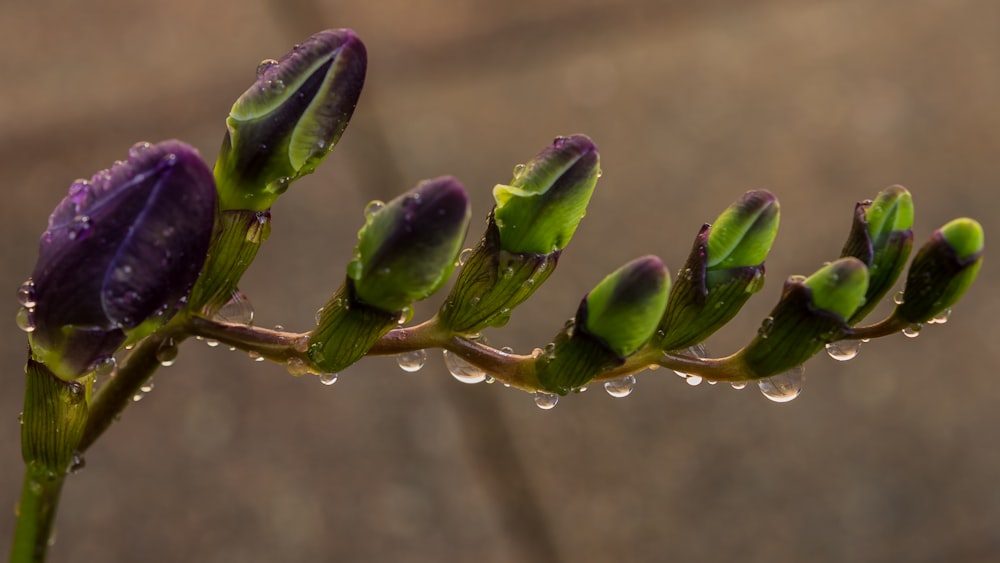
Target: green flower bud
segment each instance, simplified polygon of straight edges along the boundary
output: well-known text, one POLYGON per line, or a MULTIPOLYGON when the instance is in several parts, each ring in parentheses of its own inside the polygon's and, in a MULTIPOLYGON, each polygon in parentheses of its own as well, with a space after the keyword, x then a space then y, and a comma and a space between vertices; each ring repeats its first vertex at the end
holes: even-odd
POLYGON ((852 229, 841 255, 858 258, 869 267, 870 280, 865 304, 861 306, 849 320, 852 326, 872 311, 895 283, 904 268, 913 244, 912 225, 914 216, 912 198, 906 189, 899 185, 891 186, 880 192, 874 201, 861 202, 856 205, 852 229))
POLYGON ((524 166, 517 166, 511 185, 497 185, 492 192, 496 201, 495 219, 499 230, 501 248, 514 253, 529 253, 546 255, 563 249, 568 243, 584 215, 600 173, 598 150, 592 141, 584 135, 574 135, 567 137, 559 137, 524 166))
POLYGON ((689 347, 702 341, 734 317, 752 294, 760 290, 764 282, 764 260, 775 238, 780 218, 780 208, 777 200, 771 193, 764 190, 749 191, 722 213, 714 224, 702 226, 686 264, 679 272, 669 298, 666 311, 660 322, 654 344, 664 350, 676 350, 689 347))
POLYGON ((279 60, 263 61, 257 70, 257 81, 234 103, 227 121, 227 130, 215 168, 221 210, 242 209, 257 211, 267 210, 292 181, 313 171, 337 143, 352 116, 364 83, 367 60, 364 44, 350 29, 322 31, 308 38, 279 60))
POLYGON ((973 219, 961 218, 949 222, 934 233, 929 240, 917 253, 907 275, 902 303, 895 310, 894 317, 909 323, 922 323, 942 313, 960 299, 976 278, 982 263, 984 243, 984 233, 981 225, 973 219))
POLYGON ((651 255, 632 261, 603 279, 582 301, 576 316, 536 359, 536 373, 543 387, 550 392, 565 394, 586 384, 601 372, 622 364, 625 358, 640 348, 653 334, 666 303, 669 286, 668 272, 659 258, 651 255))
POLYGON ((768 377, 788 370, 803 363, 830 342, 838 339, 850 329, 846 321, 863 304, 868 285, 868 269, 859 259, 848 257, 829 263, 807 278, 793 276, 786 281, 781 299, 760 327, 758 334, 750 344, 736 355, 756 378, 768 377))
POLYGON ((450 276, 468 229, 471 210, 465 190, 453 177, 442 177, 422 183, 412 190, 392 200, 381 209, 367 214, 365 226, 359 232, 355 259, 348 268, 348 275, 353 281, 357 296, 362 302, 386 311, 399 311, 413 302, 428 297, 442 286, 450 276))

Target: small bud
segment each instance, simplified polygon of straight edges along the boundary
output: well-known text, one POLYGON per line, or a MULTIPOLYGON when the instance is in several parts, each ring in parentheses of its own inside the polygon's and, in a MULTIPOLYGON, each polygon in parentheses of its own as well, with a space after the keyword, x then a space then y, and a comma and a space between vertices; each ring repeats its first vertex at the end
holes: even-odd
POLYGON ((633 260, 606 277, 582 300, 574 321, 567 326, 536 361, 536 373, 541 384, 547 391, 563 394, 585 385, 601 372, 623 363, 625 358, 635 352, 652 336, 666 303, 669 286, 668 273, 661 260, 653 255, 633 260))
POLYGON ((48 229, 42 236, 38 259, 32 278, 35 287, 34 330, 29 335, 35 358, 62 379, 73 380, 87 373, 99 361, 112 355, 128 338, 137 339, 169 319, 190 290, 201 270, 213 231, 216 194, 211 172, 194 149, 178 141, 168 141, 155 145, 144 144, 133 147, 128 160, 98 173, 89 181, 77 181, 51 215, 48 229))
POLYGON ((895 283, 903 269, 912 247, 913 239, 912 227, 914 214, 912 199, 906 188, 898 186, 891 186, 880 192, 873 202, 861 202, 856 205, 852 229, 841 255, 845 257, 851 256, 859 259, 869 267, 870 280, 865 304, 861 306, 849 320, 849 324, 855 324, 871 312, 895 283))
POLYGON ((868 270, 859 259, 848 257, 829 263, 807 278, 793 276, 786 281, 781 298, 769 316, 765 319, 753 341, 736 355, 758 379, 784 372, 803 363, 830 342, 838 339, 850 329, 846 321, 863 304, 868 285, 868 270))
POLYGON ((510 185, 497 185, 492 192, 496 201, 495 219, 499 230, 501 248, 511 253, 529 253, 545 255, 561 250, 567 245, 583 217, 600 173, 598 149, 589 138, 582 134, 566 137, 559 137, 525 166, 517 168, 510 185))
POLYGON ((984 241, 984 233, 981 225, 973 219, 959 218, 948 223, 933 233, 928 242, 917 252, 906 278, 903 302, 896 309, 893 316, 908 323, 922 323, 940 314, 959 300, 975 280, 982 264, 984 241))
POLYGON ((470 218, 470 205, 464 188, 452 177, 442 177, 422 183, 412 190, 392 200, 381 209, 367 216, 365 225, 360 231, 355 260, 349 269, 348 275, 353 281, 357 296, 362 302, 386 311, 399 311, 413 302, 428 297, 445 283, 454 269, 456 260, 467 232, 470 218))
POLYGON ((324 30, 308 38, 277 61, 266 61, 259 66, 257 80, 233 105, 227 121, 227 130, 214 171, 219 189, 221 210, 242 209, 263 212, 295 180, 312 172, 332 149, 346 128, 358 101, 365 79, 367 58, 365 46, 353 31, 346 29, 324 30))
POLYGON ((696 238, 694 246, 684 267, 679 271, 654 343, 665 351, 687 348, 701 342, 734 317, 752 294, 760 290, 764 282, 764 261, 776 235, 780 217, 779 203, 773 194, 765 190, 749 191, 724 211, 714 223, 704 225, 696 238))

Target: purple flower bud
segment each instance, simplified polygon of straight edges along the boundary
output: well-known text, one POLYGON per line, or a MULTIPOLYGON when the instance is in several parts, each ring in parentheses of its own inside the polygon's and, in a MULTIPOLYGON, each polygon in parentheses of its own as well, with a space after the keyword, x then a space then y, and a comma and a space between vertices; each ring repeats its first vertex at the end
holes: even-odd
POLYGON ((113 354, 129 336, 154 329, 155 325, 168 319, 196 280, 206 255, 214 223, 216 194, 211 172, 192 147, 175 140, 153 145, 143 142, 130 149, 128 158, 86 180, 76 181, 50 217, 48 229, 42 234, 38 259, 32 278, 34 287, 33 330, 29 335, 35 357, 62 379, 74 379, 88 372, 99 361, 113 354), (135 330, 148 321, 141 331, 135 330))

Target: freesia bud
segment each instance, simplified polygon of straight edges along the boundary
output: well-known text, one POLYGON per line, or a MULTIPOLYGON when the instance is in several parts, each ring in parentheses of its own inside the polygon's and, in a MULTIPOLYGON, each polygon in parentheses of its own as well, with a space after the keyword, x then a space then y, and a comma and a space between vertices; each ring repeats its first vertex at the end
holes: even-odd
POLYGON ((296 179, 312 172, 332 149, 346 128, 358 101, 365 77, 367 61, 365 46, 353 31, 346 29, 324 30, 308 38, 279 60, 264 61, 259 65, 257 80, 233 105, 227 121, 227 130, 215 168, 215 176, 218 183, 221 209, 243 209, 263 212, 296 179))
POLYGON ((961 218, 952 221, 937 230, 915 256, 907 275, 902 303, 895 310, 894 317, 909 323, 922 323, 940 314, 957 302, 975 280, 982 264, 984 244, 984 233, 981 225, 973 219, 961 218))
POLYGON ((713 224, 703 226, 685 265, 678 274, 654 342, 659 347, 666 351, 686 348, 702 341, 734 317, 752 294, 760 290, 764 281, 764 261, 776 235, 780 217, 780 206, 774 195, 765 190, 749 191, 725 210, 713 224))
POLYGON ((850 329, 847 321, 864 302, 868 284, 868 269, 859 259, 848 257, 829 263, 807 278, 793 276, 786 281, 781 299, 762 324, 755 339, 736 356, 756 377, 761 378, 784 372, 803 363, 830 342, 836 340, 850 329))
POLYGON ((861 306, 849 320, 849 324, 855 324, 871 312, 895 283, 903 269, 912 247, 913 237, 912 227, 914 214, 912 198, 907 190, 901 186, 895 185, 881 191, 874 201, 860 202, 856 205, 851 232, 842 251, 842 257, 852 256, 859 259, 869 267, 870 280, 865 304, 861 306))
POLYGON ((444 284, 452 272, 469 224, 470 208, 465 190, 453 177, 442 177, 422 183, 412 190, 396 198, 378 210, 367 214, 365 226, 360 230, 355 260, 348 266, 348 277, 344 285, 324 308, 317 327, 310 335, 309 355, 313 362, 327 372, 336 372, 360 359, 382 335, 395 326, 406 308, 415 301, 428 297, 444 284))
POLYGON ((660 259, 654 256, 647 256, 632 261, 606 277, 582 300, 574 321, 563 330, 537 360, 536 370, 539 381, 548 391, 563 394, 585 385, 600 372, 623 363, 625 358, 638 350, 653 334, 666 304, 670 284, 667 270, 660 259))
POLYGON ((566 137, 559 137, 524 166, 518 166, 510 185, 497 185, 492 192, 496 201, 495 219, 499 230, 500 247, 509 252, 547 255, 561 250, 567 245, 583 217, 600 173, 599 156, 595 144, 586 135, 574 135, 566 137))
POLYGON ((129 152, 129 159, 95 175, 90 181, 77 181, 51 215, 47 231, 42 236, 38 260, 34 269, 31 345, 35 358, 64 380, 76 379, 93 369, 96 363, 112 355, 128 338, 137 339, 171 317, 199 275, 212 236, 216 194, 211 172, 194 149, 178 141, 168 141, 155 145, 140 143, 129 152))

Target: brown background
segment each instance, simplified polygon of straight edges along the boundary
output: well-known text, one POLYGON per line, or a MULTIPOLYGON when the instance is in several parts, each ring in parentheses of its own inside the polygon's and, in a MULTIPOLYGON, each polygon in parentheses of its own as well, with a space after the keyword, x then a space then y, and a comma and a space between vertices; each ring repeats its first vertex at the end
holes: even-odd
MULTIPOLYGON (((420 179, 449 173, 466 183, 474 199, 473 241, 491 204, 490 188, 557 134, 588 132, 600 146, 605 173, 586 219, 552 279, 491 341, 523 351, 546 342, 600 277, 633 257, 653 252, 677 268, 698 228, 748 188, 769 187, 783 202, 783 224, 769 266, 770 282, 739 319, 709 343, 719 355, 731 352, 752 334, 789 274, 810 272, 839 252, 854 203, 895 182, 909 186, 916 200, 918 242, 955 215, 977 216, 991 236, 998 231, 996 188, 1000 183, 1000 3, 985 0, 692 2, 641 0, 347 2, 252 0, 71 3, 13 0, 0 17, 0 163, 6 209, 0 228, 2 315, 0 362, 7 378, 0 397, 0 547, 9 541, 20 474, 18 427, 25 337, 13 326, 15 288, 30 273, 45 218, 73 180, 107 166, 137 140, 186 139, 214 159, 229 104, 252 81, 255 65, 323 27, 354 27, 369 47, 369 80, 353 123, 331 160, 275 205, 273 235, 244 281, 261 324, 305 329, 344 273, 365 202, 404 191, 420 179)), ((945 327, 930 326, 915 342, 899 336, 871 343, 847 365, 819 356, 808 364, 805 392, 790 405, 771 404, 752 389, 689 385, 665 371, 643 375, 633 396, 618 401, 595 389, 543 413, 524 393, 452 381, 436 355, 421 373, 404 376, 391 359, 365 360, 329 388, 235 353, 187 342, 176 365, 155 376, 156 388, 88 453, 86 469, 67 483, 51 561, 791 561, 996 561, 1000 556, 1000 388, 997 384, 998 263, 989 256, 980 279, 945 327)))

